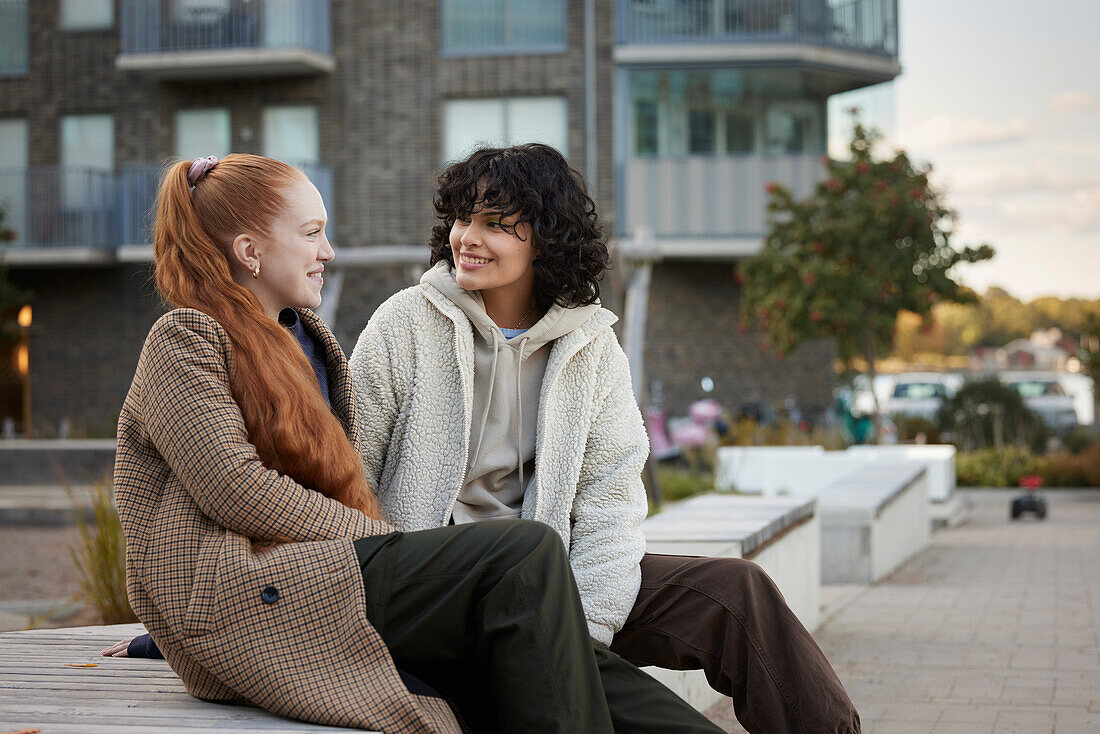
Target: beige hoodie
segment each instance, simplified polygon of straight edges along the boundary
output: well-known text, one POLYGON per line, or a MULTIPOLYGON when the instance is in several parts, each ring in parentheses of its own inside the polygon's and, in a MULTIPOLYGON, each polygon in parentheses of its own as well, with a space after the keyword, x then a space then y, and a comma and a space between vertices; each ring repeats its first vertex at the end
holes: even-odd
POLYGON ((553 341, 584 324, 599 310, 598 304, 573 308, 555 305, 529 330, 509 340, 486 314, 480 292, 463 290, 456 282, 454 272, 447 263, 441 262, 426 272, 420 281, 434 286, 465 313, 474 328, 475 359, 472 421, 466 479, 453 509, 452 520, 457 524, 495 518, 516 518, 520 516, 523 499, 533 477, 540 388, 553 341))

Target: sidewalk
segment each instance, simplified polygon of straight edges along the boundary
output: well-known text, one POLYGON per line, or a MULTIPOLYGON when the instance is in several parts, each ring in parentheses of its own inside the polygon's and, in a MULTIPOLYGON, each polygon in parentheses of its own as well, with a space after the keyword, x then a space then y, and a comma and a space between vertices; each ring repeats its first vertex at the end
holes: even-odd
POLYGON ((847 687, 862 716, 865 732, 873 734, 1040 734, 1080 734, 1100 732, 1100 490, 1046 491, 1050 512, 1045 521, 1007 519, 1011 491, 965 491, 974 506, 969 524, 935 534, 929 548, 885 581, 863 592, 823 625, 816 636, 847 687))

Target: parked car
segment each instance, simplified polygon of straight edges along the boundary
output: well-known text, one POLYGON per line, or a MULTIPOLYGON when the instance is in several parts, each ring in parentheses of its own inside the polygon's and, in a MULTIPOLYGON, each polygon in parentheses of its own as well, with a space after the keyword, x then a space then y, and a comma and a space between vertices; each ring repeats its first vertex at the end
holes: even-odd
POLYGON ((885 406, 885 412, 894 417, 901 415, 916 417, 935 422, 938 413, 945 401, 952 398, 957 390, 959 380, 955 375, 936 373, 904 373, 896 376, 892 393, 885 406))
POLYGON ((1016 373, 1004 373, 1000 376, 1003 382, 1017 391, 1031 410, 1035 412, 1046 425, 1058 435, 1063 435, 1079 424, 1073 398, 1066 394, 1054 373, 1034 372, 1018 372, 1016 373))

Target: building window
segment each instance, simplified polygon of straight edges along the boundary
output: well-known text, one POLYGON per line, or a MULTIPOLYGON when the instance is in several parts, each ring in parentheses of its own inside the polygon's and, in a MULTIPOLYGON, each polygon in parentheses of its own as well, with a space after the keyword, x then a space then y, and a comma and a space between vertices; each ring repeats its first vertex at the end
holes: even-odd
POLYGON ((0 120, 0 204, 4 209, 5 214, 2 227, 11 230, 15 238, 8 245, 21 245, 27 242, 26 220, 28 147, 28 128, 26 120, 20 119, 0 120))
POLYGON ((227 155, 231 149, 231 136, 230 113, 228 109, 216 109, 182 110, 176 113, 176 154, 182 159, 191 159, 213 155, 220 157, 227 155))
POLYGON ((315 165, 320 163, 320 150, 318 112, 316 107, 308 106, 272 106, 264 109, 262 115, 263 137, 263 155, 298 166, 315 165))
POLYGON ((567 104, 564 97, 519 97, 499 99, 474 99, 452 100, 444 104, 444 160, 450 161, 462 158, 479 145, 506 146, 529 142, 545 143, 568 155, 568 137, 567 104))
POLYGON ((65 209, 101 208, 109 205, 109 189, 112 184, 111 172, 114 166, 114 133, 113 118, 110 114, 65 115, 61 119, 61 144, 60 159, 63 175, 62 200, 65 209))
POLYGON ((29 41, 27 0, 0 0, 0 76, 24 76, 28 70, 28 45, 29 41))
POLYGON ((635 156, 664 157, 758 153, 819 155, 825 153, 826 99, 806 89, 802 76, 796 70, 774 69, 731 69, 675 70, 635 70, 629 74, 631 154, 635 156))
POLYGON ((566 0, 441 0, 441 49, 444 54, 469 55, 560 53, 566 50, 566 0))
POLYGON ((60 27, 67 30, 86 30, 111 28, 113 24, 113 0, 62 0, 60 27))

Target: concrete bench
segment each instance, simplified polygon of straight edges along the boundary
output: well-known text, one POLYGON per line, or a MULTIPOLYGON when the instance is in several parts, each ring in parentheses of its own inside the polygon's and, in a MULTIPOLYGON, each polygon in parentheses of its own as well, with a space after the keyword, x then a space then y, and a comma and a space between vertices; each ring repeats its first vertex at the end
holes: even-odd
POLYGON ((821 456, 826 452, 822 446, 780 446, 776 447, 740 446, 726 446, 718 448, 715 483, 718 492, 735 491, 745 494, 755 494, 764 493, 766 487, 772 485, 774 468, 793 457, 821 456))
MULTIPOLYGON (((739 558, 751 560, 761 566, 777 584, 791 608, 807 628, 813 632, 820 620, 821 526, 814 498, 753 497, 711 494, 695 497, 673 505, 643 523, 649 553, 659 553, 739 558)), ((645 669, 698 709, 704 711, 721 698, 709 685, 701 671, 671 671, 654 668, 645 669)))
POLYGON ((361 730, 321 726, 279 717, 258 708, 208 703, 192 697, 164 660, 103 658, 98 651, 118 640, 145 632, 141 625, 105 626, 1 633, 0 643, 0 731, 39 730, 46 734, 159 734, 170 731, 174 734, 228 734, 232 732, 365 733, 361 730), (96 667, 68 667, 92 664, 96 667))
POLYGON ((821 578, 824 583, 874 583, 887 575, 928 544, 930 532, 927 495, 928 491, 927 469, 921 462, 873 462, 839 479, 818 492, 818 505, 822 527, 821 578))
POLYGON ((846 452, 875 461, 895 461, 900 460, 920 462, 926 467, 929 499, 933 502, 945 502, 950 500, 956 488, 956 447, 952 445, 931 445, 895 445, 879 446, 865 445, 849 447, 846 452))
POLYGON ((20 440, 0 441, 0 485, 49 485, 68 484, 87 485, 111 475, 115 458, 116 444, 114 439, 97 440, 20 440))
POLYGON ((861 468, 874 463, 919 462, 926 467, 930 506, 929 520, 933 530, 965 522, 968 516, 966 503, 954 493, 956 482, 955 447, 948 445, 895 445, 891 446, 853 446, 844 451, 825 451, 820 447, 724 447, 718 450, 716 475, 718 491, 735 490, 744 493, 757 493, 766 495, 818 496, 824 488, 861 468))

